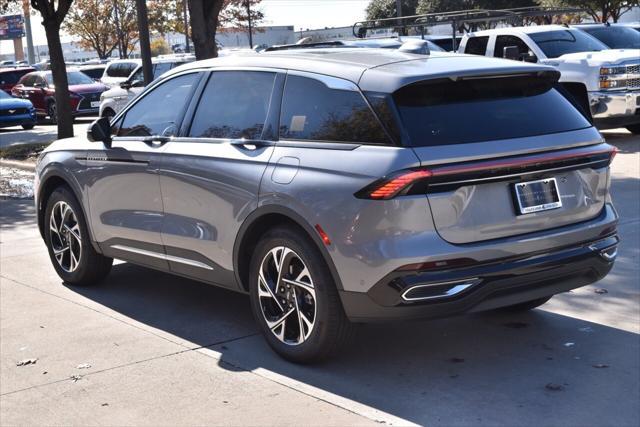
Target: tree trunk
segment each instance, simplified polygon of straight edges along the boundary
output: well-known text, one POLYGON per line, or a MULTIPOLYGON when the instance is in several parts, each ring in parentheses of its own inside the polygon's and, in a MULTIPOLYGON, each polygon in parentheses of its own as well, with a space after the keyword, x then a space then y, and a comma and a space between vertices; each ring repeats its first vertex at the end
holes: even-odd
POLYGON ((223 0, 189 0, 189 7, 191 26, 191 32, 196 58, 198 60, 217 57, 217 47, 215 42, 215 38, 218 22, 218 17, 223 5, 223 0))
POLYGON ((70 103, 70 98, 68 88, 68 82, 65 63, 60 38, 60 25, 53 19, 45 19, 43 23, 45 30, 49 51, 51 71, 55 88, 55 101, 57 112, 57 117, 58 139, 74 137, 73 124, 73 120, 70 103))

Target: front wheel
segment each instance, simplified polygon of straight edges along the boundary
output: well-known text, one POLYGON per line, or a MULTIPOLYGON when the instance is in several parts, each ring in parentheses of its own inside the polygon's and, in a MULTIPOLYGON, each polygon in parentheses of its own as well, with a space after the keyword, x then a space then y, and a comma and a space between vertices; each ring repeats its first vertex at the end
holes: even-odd
POLYGON ((23 124, 22 127, 24 130, 29 130, 33 129, 35 125, 33 124, 23 124))
POLYGON ((58 118, 57 111, 57 107, 55 103, 56 102, 50 102, 48 105, 47 110, 47 114, 49 118, 51 124, 57 124, 58 118))
POLYGON ((270 346, 281 356, 287 360, 299 363, 315 362, 328 358, 344 344, 351 335, 352 327, 344 312, 334 283, 324 260, 316 247, 299 231, 284 227, 271 230, 258 243, 251 262, 250 275, 250 295, 254 316, 270 346))
POLYGON ((45 240, 52 263, 57 273, 64 282, 74 285, 88 285, 96 283, 103 279, 110 271, 114 259, 105 257, 95 251, 91 243, 85 219, 79 203, 69 189, 65 187, 59 187, 49 197, 45 214, 45 240))
POLYGON ((640 134, 640 124, 633 124, 635 125, 630 125, 626 127, 632 134, 640 134))

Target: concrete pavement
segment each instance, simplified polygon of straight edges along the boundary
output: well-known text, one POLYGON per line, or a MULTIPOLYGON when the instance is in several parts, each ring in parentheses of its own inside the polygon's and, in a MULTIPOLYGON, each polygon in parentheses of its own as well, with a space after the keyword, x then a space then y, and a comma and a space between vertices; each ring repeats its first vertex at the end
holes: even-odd
POLYGON ((247 297, 125 263, 117 263, 107 281, 93 288, 66 287, 55 274, 35 226, 32 202, 23 200, 0 201, 0 424, 131 425, 312 425, 424 424, 435 425, 636 426, 640 424, 640 141, 624 132, 606 132, 608 139, 622 150, 613 163, 613 197, 620 214, 621 252, 613 272, 600 283, 557 296, 541 308, 525 314, 490 313, 434 321, 361 326, 353 343, 334 360, 320 366, 296 366, 280 360, 269 349, 253 323, 247 297), (17 367, 17 361, 38 357, 37 364, 17 367))
MULTIPOLYGON (((16 127, 0 128, 0 148, 4 148, 12 145, 29 144, 36 144, 49 143, 57 139, 57 126, 44 122, 37 125, 34 129, 27 131, 18 126, 16 127)), ((80 135, 86 132, 86 127, 98 117, 77 118, 74 123, 74 135, 80 135)))

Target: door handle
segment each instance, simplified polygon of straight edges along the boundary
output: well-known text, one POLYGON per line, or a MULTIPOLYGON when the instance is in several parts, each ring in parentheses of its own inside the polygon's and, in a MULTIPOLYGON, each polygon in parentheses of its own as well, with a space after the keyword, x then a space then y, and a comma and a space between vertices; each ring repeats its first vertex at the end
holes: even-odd
POLYGON ((230 145, 242 147, 251 146, 253 146, 257 148, 260 148, 274 145, 274 142, 270 141, 260 140, 232 140, 228 142, 230 145))

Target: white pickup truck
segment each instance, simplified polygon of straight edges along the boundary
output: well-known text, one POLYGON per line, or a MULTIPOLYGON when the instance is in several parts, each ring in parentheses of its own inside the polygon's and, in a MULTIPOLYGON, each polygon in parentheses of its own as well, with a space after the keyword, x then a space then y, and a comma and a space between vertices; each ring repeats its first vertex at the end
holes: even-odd
POLYGON ((578 29, 557 25, 544 25, 542 26, 511 27, 488 30, 469 33, 463 37, 458 51, 462 53, 501 57, 555 66, 561 73, 560 81, 582 107, 590 113, 596 126, 602 129, 625 127, 634 134, 640 134, 640 49, 610 49, 597 39, 578 29))

